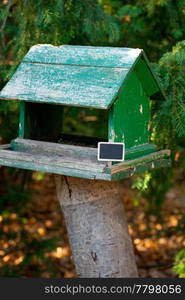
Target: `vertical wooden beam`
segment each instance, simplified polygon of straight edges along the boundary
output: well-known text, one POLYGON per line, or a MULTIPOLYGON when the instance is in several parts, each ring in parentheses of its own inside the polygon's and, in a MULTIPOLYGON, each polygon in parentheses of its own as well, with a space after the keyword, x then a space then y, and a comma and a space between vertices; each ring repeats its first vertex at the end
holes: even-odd
POLYGON ((108 114, 108 141, 110 142, 114 142, 115 136, 114 128, 113 113, 114 106, 113 106, 109 109, 108 114))
POLYGON ((92 180, 63 176, 56 176, 57 195, 64 213, 75 264, 78 277, 85 278, 95 278, 99 277, 104 278, 134 277, 138 276, 131 240, 128 231, 126 218, 123 205, 121 198, 120 184, 117 182, 109 182, 97 180, 92 180))
MULTIPOLYGON (((113 113, 114 105, 112 105, 108 112, 108 141, 110 142, 114 142, 115 136, 114 126, 113 117, 113 113)), ((107 164, 108 167, 110 168, 114 163, 112 161, 108 161, 107 164)))
POLYGON ((21 101, 23 102, 20 102, 20 107, 19 122, 19 135, 17 135, 21 138, 24 138, 25 130, 25 102, 21 101))

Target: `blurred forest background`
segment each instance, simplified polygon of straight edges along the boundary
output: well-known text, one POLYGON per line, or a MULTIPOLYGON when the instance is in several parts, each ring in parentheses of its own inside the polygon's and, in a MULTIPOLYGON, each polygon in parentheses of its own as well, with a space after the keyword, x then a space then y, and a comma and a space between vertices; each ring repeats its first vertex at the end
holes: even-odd
MULTIPOLYGON (((153 120, 152 133, 152 139, 160 148, 172 149, 172 168, 155 170, 124 181, 125 192, 124 197, 129 225, 129 231, 133 240, 140 277, 185 277, 185 99, 185 0, 36 0, 0 0, 0 89, 8 81, 23 57, 32 45, 46 43, 57 45, 64 44, 110 46, 143 48, 149 58, 167 96, 167 100, 162 103, 152 103, 153 120)), ((55 189, 52 176, 34 172, 30 172, 0 167, 0 276, 25 277, 74 277, 75 273, 68 242, 64 220, 58 204, 55 198, 55 189)), ((7 143, 18 134, 18 103, 0 101, 0 144, 7 143)), ((81 120, 80 130, 85 132, 88 122, 90 130, 97 130, 93 123, 98 117, 95 112, 89 116, 84 112, 75 111, 69 116, 66 127, 78 131, 79 122, 74 122, 74 117, 81 120)))

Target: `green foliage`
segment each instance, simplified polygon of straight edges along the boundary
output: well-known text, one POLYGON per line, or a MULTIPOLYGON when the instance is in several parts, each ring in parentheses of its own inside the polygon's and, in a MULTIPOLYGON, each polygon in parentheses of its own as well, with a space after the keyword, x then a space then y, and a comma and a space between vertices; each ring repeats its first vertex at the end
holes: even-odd
MULTIPOLYGON (((16 67, 31 46, 36 44, 47 43, 55 45, 68 44, 101 45, 113 45, 120 39, 120 29, 118 25, 118 21, 113 16, 107 15, 101 7, 95 1, 91 0, 84 1, 82 0, 50 0, 44 1, 40 0, 36 1, 30 0, 24 1, 18 0, 1 1, 0 8, 0 89, 14 72, 16 67)), ((13 134, 17 134, 18 123, 17 104, 10 102, 12 104, 0 101, 0 126, 1 124, 0 139, 4 141, 12 140, 13 134)))
POLYGON ((180 279, 181 278, 185 278, 185 249, 181 250, 177 253, 177 254, 175 258, 175 263, 173 268, 174 272, 176 272, 180 279))
POLYGON ((139 196, 141 196, 147 199, 148 199, 145 209, 146 212, 151 214, 158 215, 159 217, 160 213, 161 207, 164 201, 166 192, 167 192, 172 185, 172 174, 173 170, 171 169, 165 170, 167 169, 157 169, 143 174, 142 174, 136 178, 132 186, 132 188, 137 188, 139 191, 139 196))
MULTIPOLYGON (((166 101, 155 101, 152 108, 153 112, 152 135, 152 141, 162 149, 166 148, 172 150, 172 167, 178 166, 174 159, 174 155, 181 147, 185 148, 185 67, 184 69, 185 61, 185 41, 183 41, 178 43, 173 47, 171 52, 165 53, 159 61, 158 65, 155 65, 155 71, 159 79, 166 96, 166 101)), ((172 185, 174 176, 173 168, 171 168, 166 171, 161 169, 152 171, 149 182, 147 180, 148 188, 143 190, 143 186, 146 186, 145 181, 146 181, 145 174, 138 177, 137 181, 140 180, 140 186, 135 185, 141 192, 141 194, 149 200, 148 205, 148 209, 153 212, 159 213, 162 204, 165 198, 166 193, 172 185)), ((182 160, 177 164, 183 167, 184 161, 182 160)))
POLYGON ((158 67, 156 68, 159 78, 161 78, 161 83, 166 94, 166 101, 162 102, 158 110, 156 110, 155 116, 155 120, 156 128, 155 126, 156 134, 155 139, 161 144, 168 147, 173 147, 177 148, 181 138, 185 136, 185 67, 184 69, 185 61, 185 41, 177 43, 173 48, 171 52, 166 52, 163 56, 159 61, 158 67))
POLYGON ((30 174, 30 172, 24 171, 16 171, 11 174, 12 168, 3 180, 3 193, 0 193, 0 217, 4 219, 0 223, 0 234, 1 246, 8 241, 12 242, 6 250, 4 256, 14 254, 16 253, 23 256, 23 259, 20 263, 12 265, 6 264, 0 267, 0 277, 19 277, 31 273, 33 277, 40 277, 42 273, 50 269, 52 277, 55 277, 58 272, 58 267, 54 265, 51 258, 46 256, 45 253, 51 251, 57 247, 58 238, 52 237, 42 237, 27 228, 31 228, 29 210, 30 201, 33 191, 30 191, 25 185, 26 179, 30 174), (16 220, 12 219, 12 215, 16 216, 16 220), (7 226, 8 231, 3 230, 7 226), (18 229, 14 230, 16 225, 18 229))
POLYGON ((17 136, 18 130, 18 119, 19 115, 18 110, 19 105, 17 102, 5 101, 0 101, 0 142, 8 143, 9 141, 17 136))
POLYGON ((143 192, 144 192, 148 189, 148 185, 150 181, 152 176, 151 177, 151 173, 147 172, 143 174, 144 175, 138 176, 136 178, 136 179, 132 185, 133 190, 135 188, 139 190, 141 194, 143 192))
POLYGON ((106 15, 101 7, 94 1, 90 0, 86 1, 78 0, 55 0, 41 1, 43 0, 33 1, 10 1, 12 6, 5 5, 1 7, 2 13, 1 19, 6 25, 3 26, 3 32, 0 43, 8 48, 13 46, 13 54, 16 55, 16 60, 22 58, 23 56, 32 45, 39 43, 52 43, 53 45, 68 44, 104 44, 116 42, 119 38, 119 28, 116 21, 113 17, 106 15), (13 35, 5 43, 5 37, 9 31, 13 35), (9 14, 7 19, 7 12, 9 6, 9 14))
POLYGON ((143 48, 151 60, 155 61, 158 59, 167 51, 179 41, 185 39, 185 0, 177 1, 179 0, 130 0, 124 1, 102 0, 98 0, 108 13, 117 17, 121 24, 121 31, 122 35, 120 41, 120 46, 136 47, 143 48))
MULTIPOLYGON (((5 265, 0 268, 0 277, 16 277, 25 276, 25 273, 29 274, 30 272, 32 275, 32 277, 40 277, 44 271, 50 270, 52 277, 56 277, 57 271, 57 266, 53 265, 51 259, 45 256, 46 251, 50 251, 56 247, 57 243, 57 239, 55 238, 39 239, 35 238, 25 230, 21 230, 19 233, 19 237, 25 242, 19 245, 12 249, 11 248, 12 252, 20 250, 24 252, 24 259, 20 264, 11 266, 5 265)), ((17 238, 17 233, 16 236, 11 238, 13 239, 17 238)), ((7 236, 6 234, 6 238, 10 238, 7 236)))
POLYGON ((22 186, 16 184, 10 184, 6 189, 6 190, 2 196, 1 194, 0 209, 1 213, 6 215, 7 212, 9 214, 12 210, 15 212, 20 212, 24 206, 28 201, 30 197, 31 193, 32 192, 27 190, 25 191, 22 190, 22 186))

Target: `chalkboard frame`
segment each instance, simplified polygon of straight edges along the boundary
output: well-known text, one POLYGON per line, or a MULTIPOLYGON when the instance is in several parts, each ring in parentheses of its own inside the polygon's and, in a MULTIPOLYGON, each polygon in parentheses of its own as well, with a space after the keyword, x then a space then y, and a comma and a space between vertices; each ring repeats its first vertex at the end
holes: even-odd
POLYGON ((124 143, 116 142, 98 142, 98 150, 97 157, 98 161, 110 161, 114 162, 118 161, 119 162, 124 161, 125 157, 125 145, 124 143), (121 145, 123 146, 122 159, 110 159, 100 158, 100 152, 101 148, 100 150, 102 144, 111 145, 121 145))

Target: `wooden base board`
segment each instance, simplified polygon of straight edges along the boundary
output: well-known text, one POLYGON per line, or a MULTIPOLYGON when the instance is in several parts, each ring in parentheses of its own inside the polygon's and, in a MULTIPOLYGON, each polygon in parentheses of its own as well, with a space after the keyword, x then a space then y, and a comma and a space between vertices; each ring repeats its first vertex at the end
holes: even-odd
POLYGON ((93 148, 59 144, 41 142, 21 139, 15 139, 11 145, 5 145, 0 147, 0 165, 5 166, 31 170, 77 177, 92 179, 106 180, 110 181, 115 180, 120 180, 124 178, 132 176, 136 173, 147 171, 147 170, 162 167, 166 167, 170 166, 170 150, 157 151, 135 159, 125 161, 111 166, 104 162, 97 161, 97 149, 93 148))

